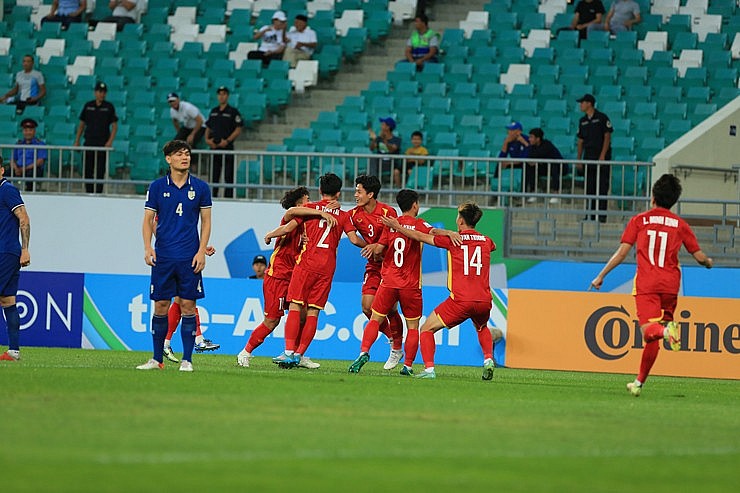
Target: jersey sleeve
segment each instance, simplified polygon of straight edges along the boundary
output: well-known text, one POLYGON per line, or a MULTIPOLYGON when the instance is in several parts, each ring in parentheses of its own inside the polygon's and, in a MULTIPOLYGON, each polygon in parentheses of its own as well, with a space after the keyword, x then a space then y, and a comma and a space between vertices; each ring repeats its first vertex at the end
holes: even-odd
POLYGON ((497 246, 493 240, 489 238, 487 238, 488 242, 490 242, 490 251, 492 252, 496 251, 497 246))
POLYGON ((203 183, 203 190, 201 194, 200 207, 203 208, 212 208, 212 198, 210 189, 207 184, 203 183))
POLYGON ((340 213, 339 219, 342 224, 343 230, 345 234, 352 232, 357 230, 354 224, 350 219, 349 214, 345 213, 340 213))
POLYGON ((157 189, 156 182, 152 182, 147 192, 145 205, 145 209, 153 210, 154 212, 158 211, 158 200, 159 194, 157 193, 157 189))
POLYGON ((449 250, 453 244, 448 236, 434 236, 434 244, 435 246, 449 250))
POLYGON ((432 225, 422 219, 418 219, 416 225, 416 230, 426 234, 430 234, 430 233, 434 228, 432 225))
POLYGON ((385 246, 387 246, 389 242, 389 237, 391 228, 387 227, 384 227, 382 231, 380 236, 377 242, 375 243, 385 246))
POLYGON ((632 245, 636 244, 637 238, 637 229, 636 216, 630 220, 623 233, 621 239, 621 243, 626 243, 632 245))
POLYGON ((681 229, 680 231, 683 244, 687 251, 691 254, 693 254, 701 249, 699 245, 698 241, 693 231, 688 224, 682 221, 681 224, 681 229))
POLYGON ((1 195, 3 203, 9 210, 13 211, 18 207, 24 205, 22 198, 18 189, 6 183, 4 187, 5 189, 1 195))

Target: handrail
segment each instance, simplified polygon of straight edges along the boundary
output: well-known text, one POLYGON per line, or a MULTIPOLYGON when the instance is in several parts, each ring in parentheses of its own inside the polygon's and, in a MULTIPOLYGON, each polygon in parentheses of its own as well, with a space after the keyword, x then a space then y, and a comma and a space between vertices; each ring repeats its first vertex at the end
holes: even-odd
POLYGON ((691 165, 678 164, 671 167, 672 170, 682 172, 684 179, 691 175, 694 171, 698 172, 719 173, 723 174, 724 182, 727 182, 730 177, 734 177, 734 182, 738 182, 738 175, 740 172, 740 165, 734 165, 730 168, 714 167, 691 165))

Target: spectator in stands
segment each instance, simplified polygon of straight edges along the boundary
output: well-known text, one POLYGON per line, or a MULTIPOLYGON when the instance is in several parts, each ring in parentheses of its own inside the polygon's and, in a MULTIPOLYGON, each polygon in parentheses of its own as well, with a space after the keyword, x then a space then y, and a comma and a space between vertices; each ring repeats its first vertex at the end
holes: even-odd
POLYGON ((256 255, 253 260, 252 267, 254 274, 248 277, 251 279, 264 280, 265 272, 267 268, 267 261, 265 256, 261 255, 256 255))
POLYGON ((167 95, 168 104, 170 105, 170 114, 174 126, 176 130, 176 134, 173 140, 180 140, 185 141, 194 149, 203 137, 205 130, 205 118, 199 109, 192 104, 186 101, 181 101, 178 94, 172 92, 167 95))
POLYGON ((27 105, 37 105, 42 98, 46 95, 46 89, 44 75, 39 71, 34 69, 34 59, 32 55, 28 54, 23 57, 22 65, 23 70, 16 73, 14 87, 3 96, 1 101, 10 104, 16 104, 16 113, 21 114, 27 105))
POLYGON ((601 24, 603 15, 605 13, 605 9, 601 0, 580 0, 576 6, 573 18, 571 25, 571 29, 579 31, 579 39, 586 39, 588 30, 591 25, 601 24))
MULTIPOLYGON (((217 94, 219 105, 211 110, 209 117, 205 124, 205 141, 211 150, 234 150, 234 142, 241 133, 243 124, 242 118, 238 110, 228 104, 230 92, 227 87, 222 86, 217 89, 217 94)), ((222 167, 224 171, 224 184, 234 184, 234 153, 212 155, 213 169, 213 183, 220 183, 222 167)), ((234 190, 231 186, 227 186, 224 193, 224 197, 234 198, 234 190)), ((218 188, 214 185, 212 189, 212 197, 218 197, 218 188)))
POLYGON ((415 17, 415 29, 408 41, 405 51, 405 61, 415 63, 417 71, 421 71, 425 63, 437 63, 439 50, 440 39, 439 34, 429 28, 428 25, 429 20, 426 14, 421 13, 415 17))
POLYGON ((77 23, 82 22, 82 18, 87 8, 87 0, 53 0, 49 14, 41 20, 42 23, 49 22, 58 22, 62 24, 62 29, 65 30, 68 28, 70 23, 77 23))
MULTIPOLYGON (((553 193, 560 193, 561 163, 544 163, 528 163, 525 173, 525 190, 532 192, 536 192, 537 188, 537 182, 540 178, 549 176, 550 184, 550 191, 553 193)), ((529 131, 529 158, 536 159, 555 159, 559 160, 563 159, 562 155, 555 145, 550 141, 544 138, 544 131, 540 128, 534 128, 529 131)), ((553 196, 549 201, 550 205, 559 203, 559 198, 553 196)), ((536 201, 536 197, 530 197, 527 201, 531 203, 536 201)))
MULTIPOLYGON (((423 136, 422 132, 417 130, 411 134, 411 146, 405 152, 406 155, 417 156, 428 156, 429 154, 428 149, 423 146, 423 136)), ((408 177, 415 166, 419 165, 423 165, 426 163, 426 159, 420 158, 405 158, 406 172, 406 177, 408 177)), ((400 188, 402 184, 401 176, 403 171, 399 165, 394 168, 394 182, 395 186, 400 188)))
MULTIPOLYGON (((385 155, 398 154, 402 144, 401 138, 393 134, 396 127, 396 123, 394 119, 390 117, 379 118, 381 125, 380 133, 376 134, 372 127, 368 128, 370 140, 369 149, 374 153, 385 155)), ((370 160, 368 174, 373 175, 381 179, 382 173, 387 169, 390 173, 392 161, 394 161, 390 158, 386 157, 381 159, 374 158, 370 160)))
POLYGON ((98 21, 102 22, 117 23, 117 31, 121 32, 126 24, 135 23, 137 22, 137 4, 139 0, 109 0, 109 7, 112 11, 111 15, 98 21))
MULTIPOLYGON (((498 156, 500 158, 510 157, 515 158, 529 158, 529 149, 530 143, 527 136, 523 134, 523 127, 521 123, 514 121, 506 126, 507 131, 507 135, 504 140, 498 156)), ((502 162, 501 167, 510 167, 521 166, 522 162, 502 162)))
POLYGON ((291 68, 295 68, 299 60, 310 60, 317 45, 317 36, 315 31, 308 26, 308 17, 302 14, 299 14, 295 16, 294 25, 287 34, 287 45, 284 52, 283 60, 288 61, 291 68))
MULTIPOLYGON (((47 150, 42 148, 28 147, 18 147, 13 150, 10 163, 13 170, 13 177, 39 178, 44 176, 44 166, 48 157, 47 150)), ((46 144, 36 137, 36 129, 39 125, 34 119, 26 118, 21 121, 21 127, 23 138, 18 140, 16 143, 24 146, 42 146, 46 144)), ((25 188, 26 191, 32 191, 34 187, 33 181, 26 181, 25 188)))
POLYGON ((277 10, 272 17, 272 24, 264 26, 253 33, 253 40, 262 39, 258 49, 248 53, 248 59, 256 59, 261 60, 264 66, 268 66, 271 60, 281 60, 286 47, 286 36, 285 32, 287 17, 283 11, 277 10))
MULTIPOLYGON (((595 97, 590 94, 586 94, 576 101, 580 103, 580 108, 584 115, 579 121, 577 148, 577 159, 601 161, 611 161, 611 135, 613 131, 612 125, 607 115, 595 109, 595 97)), ((586 194, 594 196, 606 196, 609 190, 610 174, 610 164, 578 164, 577 167, 579 171, 584 173, 586 194)), ((587 209, 593 211, 598 210, 604 212, 607 208, 607 199, 587 200, 587 209)), ((600 222, 605 223, 607 218, 605 214, 600 214, 598 218, 600 222)), ((585 220, 596 220, 596 214, 586 215, 585 220)))
MULTIPOLYGON (((113 104, 106 100, 107 92, 107 85, 99 80, 94 87, 94 99, 84 105, 79 117, 80 122, 78 127, 74 145, 78 147, 84 130, 84 146, 89 147, 104 147, 111 148, 118 128, 118 118, 113 104)), ((108 153, 105 151, 85 150, 83 165, 84 176, 86 180, 102 180, 106 178, 108 153)), ((87 193, 102 193, 104 184, 89 182, 85 184, 87 193)))
POLYGON ((614 0, 603 24, 593 24, 588 27, 589 31, 594 30, 603 30, 608 31, 612 34, 616 34, 620 32, 632 30, 632 26, 641 22, 641 17, 639 4, 633 0, 614 0))

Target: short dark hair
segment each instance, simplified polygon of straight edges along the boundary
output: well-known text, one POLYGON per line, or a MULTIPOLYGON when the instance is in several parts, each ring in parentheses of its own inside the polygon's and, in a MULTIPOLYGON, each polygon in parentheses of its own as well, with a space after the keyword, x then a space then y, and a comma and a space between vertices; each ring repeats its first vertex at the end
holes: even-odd
POLYGON ((340 192, 342 187, 342 181, 340 177, 333 173, 328 173, 321 176, 319 180, 319 186, 321 194, 326 195, 334 195, 340 192))
POLYGON ((656 205, 663 208, 670 209, 678 200, 682 192, 682 187, 679 178, 671 174, 663 174, 654 184, 652 188, 652 194, 656 205))
POLYGON ((423 141, 423 134, 421 131, 417 130, 413 132, 412 131, 411 137, 417 136, 421 138, 423 141))
POLYGON ((297 205, 298 202, 302 197, 310 195, 308 190, 305 186, 301 186, 286 192, 280 202, 282 207, 287 210, 297 205))
POLYGON ((399 206, 402 212, 406 212, 410 210, 413 206, 413 204, 419 201, 419 194, 415 190, 409 189, 401 189, 397 194, 396 199, 399 206))
POLYGON ((429 19, 427 15, 423 13, 421 13, 417 15, 416 14, 415 18, 420 20, 421 21, 426 25, 428 25, 429 21, 429 19))
POLYGON ((371 175, 363 175, 365 174, 357 176, 355 180, 355 185, 362 185, 365 190, 368 194, 373 192, 373 198, 377 200, 381 187, 381 183, 377 176, 371 175))
POLYGON ((163 147, 163 153, 165 156, 169 156, 181 150, 185 149, 189 152, 191 152, 192 148, 186 141, 178 140, 173 140, 166 143, 163 147))
POLYGON ((475 202, 471 201, 466 201, 461 204, 458 208, 458 212, 467 225, 474 228, 482 217, 483 213, 479 206, 475 202))
POLYGON ((537 127, 532 129, 529 132, 530 135, 534 135, 536 137, 542 140, 544 136, 544 132, 541 128, 537 127))

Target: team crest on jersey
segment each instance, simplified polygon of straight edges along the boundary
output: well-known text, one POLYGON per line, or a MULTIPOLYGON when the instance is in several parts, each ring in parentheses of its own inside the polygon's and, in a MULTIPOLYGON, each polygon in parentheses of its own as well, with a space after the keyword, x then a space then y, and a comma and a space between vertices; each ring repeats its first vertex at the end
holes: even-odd
POLYGON ((188 191, 188 199, 190 200, 194 200, 195 196, 195 191, 191 189, 191 190, 188 191))

